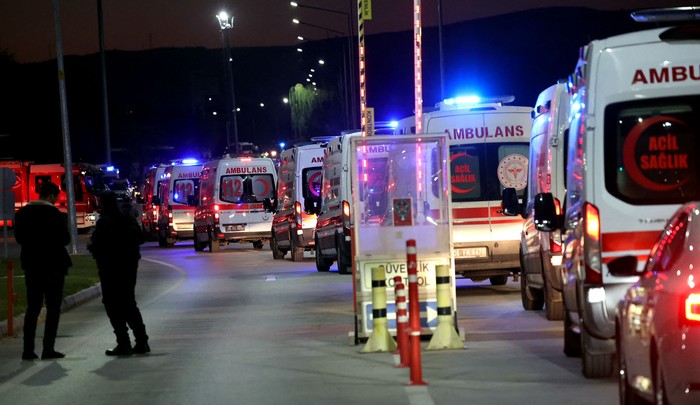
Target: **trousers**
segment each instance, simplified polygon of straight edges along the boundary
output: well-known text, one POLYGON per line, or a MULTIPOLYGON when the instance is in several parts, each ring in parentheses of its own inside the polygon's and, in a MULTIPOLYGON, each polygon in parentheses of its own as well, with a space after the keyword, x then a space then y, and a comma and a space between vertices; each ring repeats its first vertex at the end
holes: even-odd
POLYGON ((115 335, 118 345, 126 346, 130 346, 130 337, 128 332, 130 327, 134 335, 135 342, 138 344, 144 344, 148 342, 148 337, 141 313, 137 305, 135 294, 136 279, 135 278, 135 271, 126 274, 134 274, 134 277, 101 276, 102 300, 104 306, 115 335))
POLYGON ((55 343, 60 316, 61 305, 63 300, 63 292, 65 277, 63 274, 36 274, 32 272, 25 272, 25 283, 27 295, 27 308, 25 314, 23 330, 23 336, 24 352, 29 353, 34 352, 35 346, 35 340, 38 318, 42 307, 45 302, 46 308, 46 318, 44 327, 43 348, 44 351, 53 351, 55 343))

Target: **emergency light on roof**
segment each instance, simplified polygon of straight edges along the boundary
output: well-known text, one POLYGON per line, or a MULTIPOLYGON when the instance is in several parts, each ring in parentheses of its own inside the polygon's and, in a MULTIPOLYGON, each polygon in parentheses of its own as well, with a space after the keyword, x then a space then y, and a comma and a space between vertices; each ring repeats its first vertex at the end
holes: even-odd
POLYGON ((199 163, 200 162, 196 159, 192 158, 187 158, 182 160, 182 163, 186 165, 191 165, 199 163))
POLYGON ((485 98, 474 95, 462 96, 446 99, 436 105, 436 108, 443 110, 468 108, 477 107, 482 107, 488 105, 500 105, 514 101, 514 96, 510 95, 504 96, 489 97, 485 98))
POLYGON ((686 7, 680 7, 666 8, 641 10, 630 13, 631 18, 638 22, 668 22, 679 21, 700 20, 700 7, 696 6, 690 6, 686 7))

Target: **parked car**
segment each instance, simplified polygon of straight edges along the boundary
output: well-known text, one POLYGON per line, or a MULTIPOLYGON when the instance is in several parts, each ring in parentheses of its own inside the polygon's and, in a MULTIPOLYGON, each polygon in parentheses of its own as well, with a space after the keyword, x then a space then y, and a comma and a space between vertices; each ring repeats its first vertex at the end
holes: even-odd
POLYGON ((616 318, 616 343, 619 360, 619 391, 621 404, 653 403, 658 404, 700 404, 700 305, 700 258, 693 248, 700 245, 700 202, 694 202, 683 205, 671 219, 657 241, 646 264, 641 273, 637 272, 637 256, 627 256, 616 259, 608 264, 611 273, 617 276, 641 275, 639 281, 632 285, 619 303, 616 318))

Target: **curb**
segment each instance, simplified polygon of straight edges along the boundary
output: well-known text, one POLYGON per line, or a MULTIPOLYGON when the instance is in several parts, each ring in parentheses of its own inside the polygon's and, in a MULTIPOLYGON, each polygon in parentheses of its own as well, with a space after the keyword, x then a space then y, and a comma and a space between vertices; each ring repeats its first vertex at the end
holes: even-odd
MULTIPOLYGON (((61 313, 65 312, 93 298, 101 295, 101 284, 97 282, 97 284, 70 296, 64 298, 61 307, 61 313)), ((21 330, 24 324, 24 313, 13 318, 14 336, 17 336, 19 331, 21 330)), ((0 338, 8 337, 7 319, 0 322, 0 338)), ((39 317, 39 323, 42 323, 45 316, 45 308, 42 308, 39 317)))

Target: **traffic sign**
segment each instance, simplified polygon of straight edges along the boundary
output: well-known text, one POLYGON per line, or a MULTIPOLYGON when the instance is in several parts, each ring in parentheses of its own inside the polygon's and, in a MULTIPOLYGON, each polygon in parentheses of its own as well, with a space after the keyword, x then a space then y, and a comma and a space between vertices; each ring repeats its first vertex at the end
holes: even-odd
MULTIPOLYGON (((437 300, 431 300, 429 301, 423 301, 419 302, 420 314, 420 322, 422 328, 433 328, 437 327, 438 316, 437 311, 437 300)), ((395 302, 387 302, 386 308, 387 316, 387 325, 389 330, 396 330, 396 306, 395 302)), ((371 331, 373 327, 372 311, 373 307, 371 302, 367 302, 365 305, 365 312, 367 329, 371 331)))

